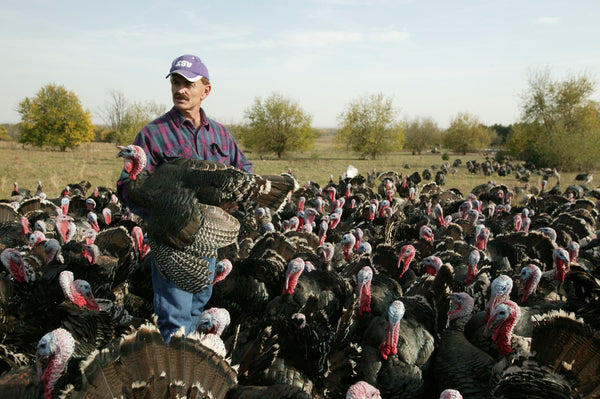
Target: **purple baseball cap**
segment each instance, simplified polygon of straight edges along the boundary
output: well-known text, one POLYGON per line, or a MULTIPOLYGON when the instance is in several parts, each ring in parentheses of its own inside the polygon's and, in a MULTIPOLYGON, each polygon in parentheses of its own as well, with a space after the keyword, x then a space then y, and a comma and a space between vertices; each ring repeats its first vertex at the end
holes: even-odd
POLYGON ((166 77, 168 78, 171 75, 175 73, 181 75, 191 82, 195 82, 199 80, 203 77, 209 80, 209 74, 205 64, 201 61, 199 57, 192 55, 183 55, 173 60, 171 68, 169 73, 166 77))

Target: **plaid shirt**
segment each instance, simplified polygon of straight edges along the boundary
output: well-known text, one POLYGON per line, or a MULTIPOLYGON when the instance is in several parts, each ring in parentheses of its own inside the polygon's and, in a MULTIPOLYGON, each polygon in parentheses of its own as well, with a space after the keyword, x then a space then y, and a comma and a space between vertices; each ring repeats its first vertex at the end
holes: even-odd
POLYGON ((252 174, 252 165, 244 155, 233 138, 224 126, 206 117, 204 110, 200 109, 201 119, 201 126, 197 131, 191 122, 183 117, 174 106, 169 112, 144 127, 135 138, 133 143, 143 148, 148 158, 148 170, 152 171, 156 166, 171 160, 181 158, 191 158, 215 161, 231 165, 252 174))
MULTIPOLYGON (((245 156, 231 135, 223 125, 207 117, 203 109, 200 109, 201 119, 201 126, 196 130, 193 124, 182 115, 174 106, 170 111, 147 125, 138 133, 134 140, 133 144, 140 146, 146 152, 148 163, 146 168, 151 171, 157 166, 168 161, 180 158, 189 158, 216 161, 234 166, 249 173, 253 171, 252 164, 245 156)), ((117 188, 123 202, 135 213, 145 217, 146 212, 130 203, 126 191, 122 189, 124 184, 128 179, 128 174, 123 172, 117 183, 117 188)))

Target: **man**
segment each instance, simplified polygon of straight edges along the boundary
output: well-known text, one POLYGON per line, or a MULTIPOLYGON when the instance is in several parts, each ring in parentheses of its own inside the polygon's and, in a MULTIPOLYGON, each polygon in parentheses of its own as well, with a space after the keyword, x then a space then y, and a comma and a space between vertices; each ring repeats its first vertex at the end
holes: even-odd
MULTIPOLYGON (((203 62, 195 55, 182 55, 173 61, 168 76, 171 83, 172 98, 174 105, 170 111, 147 125, 137 134, 133 143, 143 148, 147 156, 147 169, 151 171, 160 164, 179 158, 191 158, 209 160, 228 164, 252 174, 252 165, 224 126, 217 122, 208 118, 201 105, 210 93, 211 89, 208 70, 203 62)), ((153 257, 152 262, 152 277, 154 293, 154 309, 158 319, 158 326, 165 341, 169 342, 171 334, 184 326, 186 334, 195 331, 200 316, 212 293, 212 286, 199 293, 194 294, 181 289, 160 273, 153 257)), ((124 171, 117 184, 119 194, 124 203, 135 213, 143 217, 147 216, 143 210, 132 205, 127 196, 128 175, 124 171)), ((215 258, 209 258, 210 280, 214 277, 215 258)))

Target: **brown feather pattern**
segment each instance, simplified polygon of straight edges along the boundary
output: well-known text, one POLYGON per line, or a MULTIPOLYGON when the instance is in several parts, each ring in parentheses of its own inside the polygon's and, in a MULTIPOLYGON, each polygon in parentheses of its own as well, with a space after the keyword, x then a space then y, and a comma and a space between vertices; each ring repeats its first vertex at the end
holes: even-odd
POLYGON ((84 377, 84 382, 81 390, 72 390, 65 397, 105 398, 110 397, 168 398, 175 397, 224 398, 230 387, 237 383, 237 374, 227 361, 201 343, 198 336, 187 337, 182 334, 175 334, 167 346, 155 326, 147 324, 142 326, 136 332, 124 337, 118 345, 110 346, 94 354, 81 366, 84 377))

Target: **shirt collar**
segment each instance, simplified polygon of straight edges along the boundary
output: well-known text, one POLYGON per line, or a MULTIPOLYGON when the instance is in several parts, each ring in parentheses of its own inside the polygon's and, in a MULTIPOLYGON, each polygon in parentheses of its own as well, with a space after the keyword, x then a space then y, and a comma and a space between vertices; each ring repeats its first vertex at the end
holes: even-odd
MULTIPOLYGON (((182 124, 186 121, 186 119, 174 105, 168 113, 170 117, 178 128, 180 128, 182 124)), ((205 127, 208 126, 208 119, 205 112, 202 108, 200 108, 201 124, 201 125, 205 127)))

